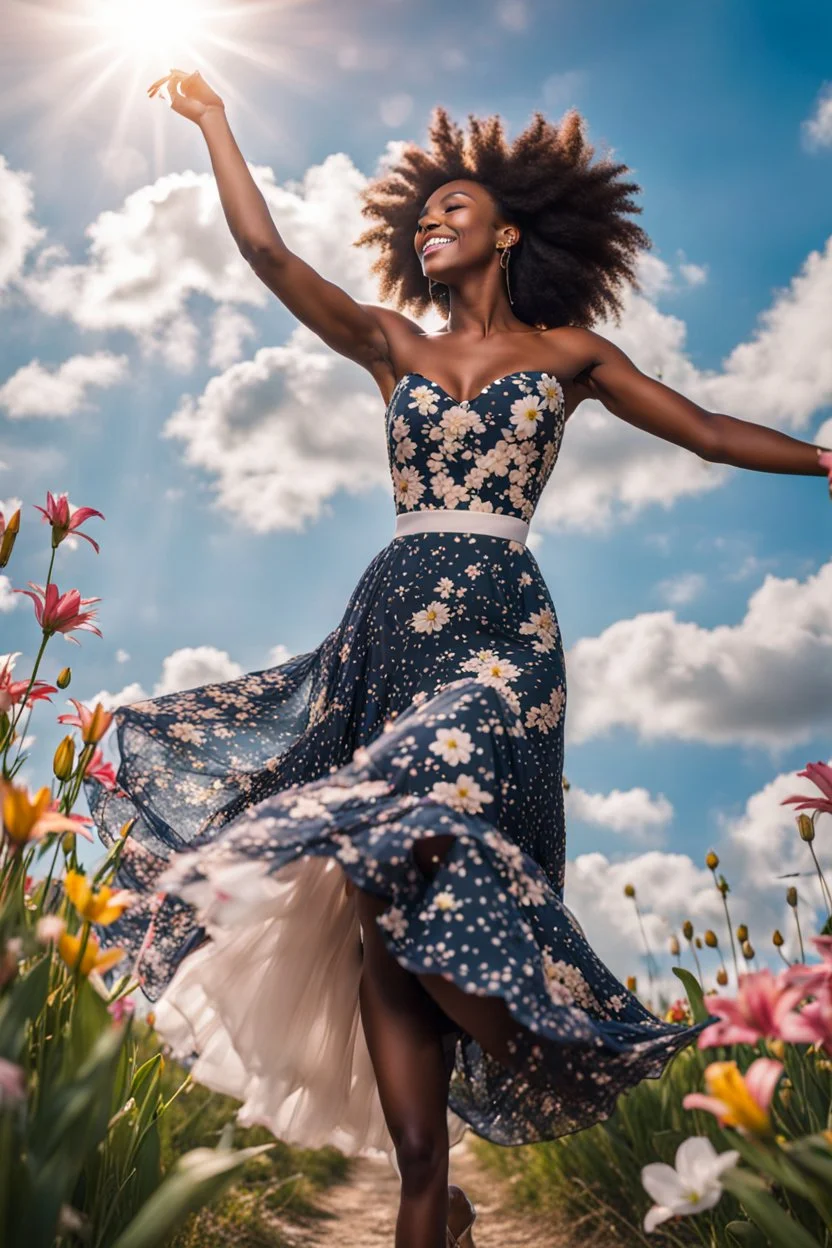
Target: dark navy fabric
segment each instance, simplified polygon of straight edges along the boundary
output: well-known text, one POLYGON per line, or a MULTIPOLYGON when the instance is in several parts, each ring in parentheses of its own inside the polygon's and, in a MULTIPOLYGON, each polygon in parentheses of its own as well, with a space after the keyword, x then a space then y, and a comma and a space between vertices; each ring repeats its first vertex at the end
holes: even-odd
MULTIPOLYGON (((369 562, 338 625, 315 649, 271 669, 122 707, 116 713, 121 796, 88 781, 90 808, 105 840, 114 839, 126 818, 138 816, 125 850, 118 883, 141 894, 138 902, 107 934, 129 950, 147 995, 158 998, 182 959, 201 941, 200 907, 234 867, 252 861, 271 873, 305 854, 335 858, 353 883, 390 901, 379 921, 392 954, 412 972, 442 973, 467 992, 501 996, 522 1028, 524 1074, 512 1074, 483 1051, 474 1039, 447 1021, 457 1049, 448 1105, 483 1137, 511 1145, 557 1137, 608 1116, 619 1093, 660 1070, 699 1030, 659 1020, 603 966, 563 902, 565 835, 562 775, 566 689, 563 651, 554 604, 534 556, 525 545, 498 536, 444 531, 395 537, 369 562), (416 838, 449 833, 456 839, 432 882, 419 870, 411 852, 416 838), (159 877, 172 863, 177 893, 160 891, 159 877)), ((386 433, 396 512, 450 509, 531 518, 557 457, 564 428, 563 392, 555 376, 534 370, 500 377, 467 402, 458 402, 431 380, 410 372, 400 380, 386 410, 386 433)))

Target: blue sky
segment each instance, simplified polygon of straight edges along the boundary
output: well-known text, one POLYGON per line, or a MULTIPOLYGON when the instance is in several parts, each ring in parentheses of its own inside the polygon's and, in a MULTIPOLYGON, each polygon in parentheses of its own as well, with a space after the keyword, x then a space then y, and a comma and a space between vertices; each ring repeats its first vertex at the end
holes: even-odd
MULTIPOLYGON (((621 326, 597 325, 643 367, 705 406, 832 446, 832 244, 832 108, 828 66, 832 13, 820 3, 658 4, 494 2, 410 5, 397 1, 279 4, 202 19, 190 53, 104 32, 93 0, 15 3, 2 62, 0 240, 0 508, 24 500, 24 526, 0 594, 0 652, 23 651, 17 670, 26 672, 36 640, 27 600, 8 589, 44 579, 46 535, 32 506, 50 489, 106 514, 86 526, 103 550, 61 548, 56 581, 100 597, 102 639, 82 635, 82 649, 54 640, 42 676, 73 664, 73 696, 116 703, 261 667, 316 646, 337 623, 361 571, 392 534, 393 508, 384 469, 382 403, 368 375, 315 341, 243 267, 215 205, 206 148, 197 129, 143 92, 171 63, 199 68, 225 95, 230 123, 291 246, 358 298, 375 300, 366 258, 348 247, 361 228, 354 195, 392 142, 424 139, 431 108, 441 102, 455 115, 501 113, 513 137, 539 108, 554 120, 573 104, 585 115, 591 142, 627 164, 642 189, 640 222, 655 244, 644 265, 645 293, 629 298, 621 326), (300 446, 293 371, 323 361, 313 450, 300 446), (254 456, 233 420, 241 394, 267 456, 254 456), (351 431, 346 464, 325 427, 333 403, 351 431), (280 349, 260 358, 266 381, 252 390, 251 362, 260 348, 280 349), (277 448, 286 438, 291 474, 277 448)), ((567 774, 575 789, 568 827, 573 906, 619 973, 637 964, 633 916, 620 895, 623 879, 635 879, 657 945, 687 912, 706 922, 716 916, 714 891, 700 864, 708 847, 718 845, 744 905, 766 925, 784 921, 778 870, 806 869, 779 798, 809 785, 793 776, 809 759, 828 759, 832 698, 832 514, 823 479, 714 469, 584 403, 574 416, 533 526, 535 555, 553 594, 567 652, 567 774)), ((41 784, 60 733, 42 712, 25 775, 41 784)))

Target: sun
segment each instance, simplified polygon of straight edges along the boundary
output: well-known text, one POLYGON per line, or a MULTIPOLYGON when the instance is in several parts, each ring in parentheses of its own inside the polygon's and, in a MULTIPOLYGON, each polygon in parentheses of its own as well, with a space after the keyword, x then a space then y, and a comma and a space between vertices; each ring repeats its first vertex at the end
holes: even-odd
POLYGON ((91 27, 97 28, 102 40, 112 45, 114 49, 137 54, 160 53, 171 49, 198 46, 201 34, 210 41, 212 12, 209 6, 201 0, 89 0, 89 15, 91 27))

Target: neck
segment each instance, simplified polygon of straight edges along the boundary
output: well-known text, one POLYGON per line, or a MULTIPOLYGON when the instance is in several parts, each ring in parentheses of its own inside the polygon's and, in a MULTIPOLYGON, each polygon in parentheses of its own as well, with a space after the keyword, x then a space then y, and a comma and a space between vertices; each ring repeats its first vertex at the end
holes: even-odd
POLYGON ((480 271, 463 276, 455 286, 449 286, 450 311, 444 332, 473 339, 482 339, 528 327, 514 315, 506 291, 506 284, 504 272, 497 265, 490 267, 484 274, 480 271))

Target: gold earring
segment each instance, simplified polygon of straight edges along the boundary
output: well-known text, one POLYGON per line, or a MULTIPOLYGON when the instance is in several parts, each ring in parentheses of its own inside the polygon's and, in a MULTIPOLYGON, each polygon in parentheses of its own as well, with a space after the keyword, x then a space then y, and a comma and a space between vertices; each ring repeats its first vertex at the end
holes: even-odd
POLYGON ((510 256, 512 245, 506 242, 497 242, 496 247, 501 252, 500 259, 500 267, 506 272, 506 281, 507 291, 510 303, 513 305, 514 301, 511 291, 509 279, 509 272, 510 256))

